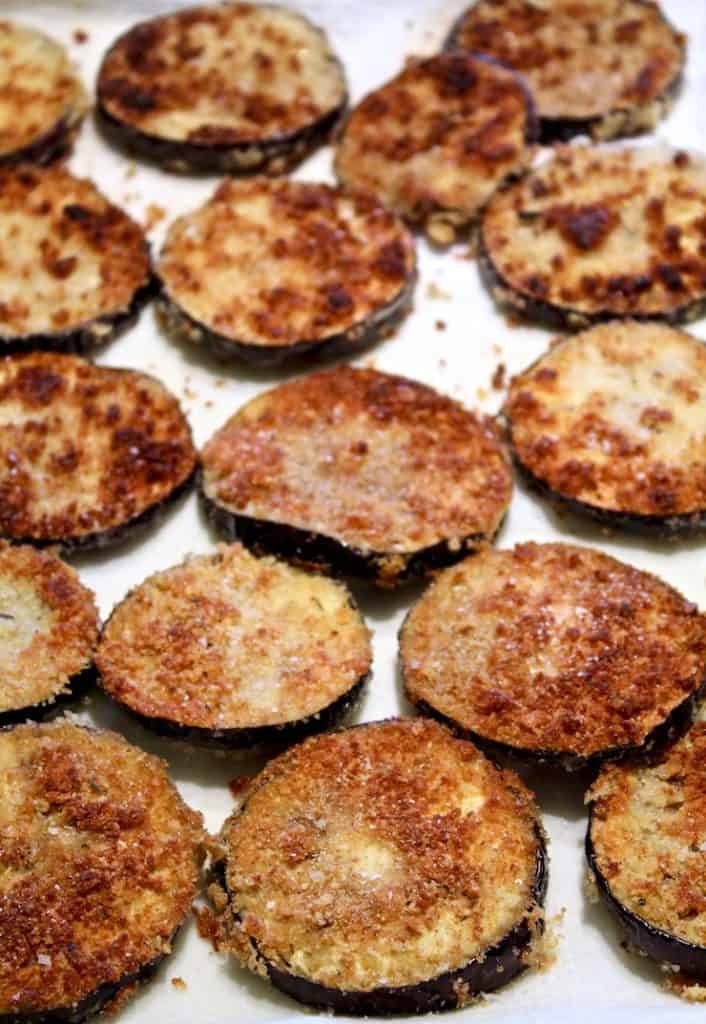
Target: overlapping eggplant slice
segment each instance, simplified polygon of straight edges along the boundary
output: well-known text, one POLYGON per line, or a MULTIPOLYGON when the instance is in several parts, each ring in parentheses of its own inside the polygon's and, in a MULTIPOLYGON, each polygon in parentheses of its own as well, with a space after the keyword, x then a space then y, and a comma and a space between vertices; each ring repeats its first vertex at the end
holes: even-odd
POLYGON ((568 329, 584 328, 594 322, 619 317, 685 322, 703 315, 706 304, 706 157, 659 147, 563 146, 522 180, 498 192, 486 208, 481 227, 479 259, 482 274, 497 303, 524 317, 568 329))
POLYGON ((353 353, 388 333, 409 309, 416 274, 414 240, 398 218, 380 206, 372 197, 325 185, 261 178, 235 183, 226 179, 205 205, 173 222, 156 268, 162 283, 161 308, 167 327, 188 340, 206 345, 223 358, 239 357, 258 364, 274 363, 304 353, 353 353))
POLYGON ((532 486, 558 505, 616 528, 667 536, 688 535, 706 526, 706 413, 704 403, 706 372, 706 347, 698 339, 664 324, 627 321, 602 324, 555 344, 544 356, 512 381, 504 409, 515 461, 532 486))
POLYGON ((706 617, 664 581, 594 550, 560 543, 524 543, 510 550, 485 550, 440 574, 407 616, 400 633, 401 665, 407 696, 422 712, 436 717, 491 749, 572 770, 648 749, 686 727, 706 680, 706 617))
POLYGON ((143 231, 127 214, 101 194, 89 180, 76 177, 62 167, 39 168, 27 164, 0 170, 0 352, 40 348, 80 352, 108 340, 118 329, 133 320, 149 292, 151 277, 149 252, 143 231))
POLYGON ((118 702, 151 729, 201 745, 225 749, 246 749, 284 744, 330 726, 354 704, 370 671, 372 656, 369 632, 347 588, 342 583, 298 569, 269 557, 259 559, 238 544, 220 547, 217 553, 190 558, 180 565, 156 574, 134 589, 114 610, 104 628, 96 658, 102 687, 118 702))
POLYGON ((50 553, 0 541, 0 727, 29 718, 42 718, 61 704, 78 697, 93 681, 93 656, 98 637, 98 617, 93 595, 80 581, 75 570, 50 553))
POLYGON ((220 945, 244 964, 298 1001, 348 1014, 420 1013, 466 1005, 479 993, 501 987, 527 966, 543 924, 542 909, 547 879, 546 855, 540 819, 533 797, 514 773, 497 768, 470 743, 456 739, 438 724, 421 720, 389 720, 309 739, 272 761, 251 784, 239 809, 226 822, 219 837, 223 857, 215 864, 215 880, 209 892, 220 915, 220 945))
POLYGON ((412 223, 421 225, 434 243, 448 245, 475 220, 499 184, 525 170, 531 162, 536 131, 533 102, 523 81, 512 71, 486 56, 458 51, 410 63, 397 76, 365 97, 349 116, 344 127, 334 162, 337 175, 344 184, 370 193, 412 223))
POLYGON ((296 12, 271 4, 227 3, 188 8, 139 23, 117 39, 104 58, 97 79, 98 115, 104 129, 117 143, 172 170, 185 171, 283 173, 327 139, 345 107, 347 92, 343 70, 323 31, 296 12))
POLYGON ((0 166, 26 161, 43 164, 69 151, 88 107, 87 98, 78 73, 61 45, 38 30, 7 20, 0 20, 0 166))
POLYGON ((456 561, 494 537, 509 504, 512 487, 507 458, 493 422, 418 382, 373 370, 341 366, 295 380, 263 393, 245 405, 214 434, 202 451, 200 488, 208 515, 226 537, 301 564, 329 567, 333 572, 365 577, 387 587, 456 561))
POLYGON ((0 358, 0 535, 13 541, 27 541, 40 546, 58 544, 64 548, 101 546, 119 540, 154 519, 166 505, 188 487, 195 469, 196 455, 188 424, 174 396, 154 378, 136 371, 97 366, 78 357, 56 353, 36 352, 0 358))
POLYGON ((161 761, 131 746, 118 734, 90 730, 60 719, 52 723, 20 725, 0 732, 0 802, 4 839, 0 847, 0 1020, 7 1023, 61 1021, 77 1024, 119 996, 125 998, 170 954, 172 941, 187 915, 197 890, 201 844, 204 837, 201 816, 183 804, 161 761))
POLYGON ((531 88, 540 121, 542 141, 566 140, 578 134, 588 134, 597 139, 608 139, 651 131, 671 107, 681 85, 687 39, 668 22, 657 3, 634 0, 480 0, 463 13, 452 29, 445 46, 489 53, 523 75, 531 88))
POLYGON ((704 835, 706 827, 706 723, 701 719, 677 742, 662 751, 651 763, 627 763, 605 767, 589 791, 590 820, 586 840, 587 861, 599 892, 616 917, 632 949, 660 963, 672 979, 675 972, 682 972, 684 982, 706 981, 706 919, 703 894, 706 886, 706 858, 704 854, 704 835))

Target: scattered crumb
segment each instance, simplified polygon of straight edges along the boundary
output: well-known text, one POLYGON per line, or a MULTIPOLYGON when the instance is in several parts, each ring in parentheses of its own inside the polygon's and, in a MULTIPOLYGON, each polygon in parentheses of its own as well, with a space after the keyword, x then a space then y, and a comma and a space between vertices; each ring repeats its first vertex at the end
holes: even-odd
POLYGON ((442 357, 438 361, 438 365, 440 369, 445 369, 447 365, 447 363, 446 359, 442 357))
POLYGON ((188 400, 194 400, 199 397, 198 393, 191 388, 187 385, 185 385, 182 392, 184 397, 188 400))
POLYGON ((479 401, 484 401, 488 396, 488 391, 484 388, 478 388, 476 391, 476 396, 479 401))
POLYGON ((137 168, 135 161, 130 161, 126 166, 125 170, 124 175, 125 180, 129 180, 136 174, 137 168))
POLYGON ((217 378, 214 383, 214 386, 218 388, 222 388, 224 386, 225 382, 223 378, 217 378))
POLYGON ((492 350, 494 354, 498 356, 502 355, 502 347, 497 343, 493 343, 492 346, 492 350))
POLYGON ((446 330, 447 325, 445 321, 441 320, 436 320, 435 327, 438 331, 442 331, 446 330))
POLYGON ((211 399, 207 399, 204 403, 205 408, 209 408, 209 409, 213 407, 214 403, 211 399))
POLYGON ((150 203, 146 210, 146 215, 144 223, 144 227, 146 231, 150 231, 166 217, 166 210, 158 204, 150 203))
POLYGON ((434 280, 427 285, 426 294, 428 298, 432 299, 449 300, 451 297, 450 293, 441 288, 434 280))
POLYGON ((187 985, 183 978, 176 976, 171 979, 171 983, 173 987, 182 990, 187 990, 187 985))
POLYGON ((372 357, 368 357, 370 358, 365 359, 363 363, 364 368, 372 370, 376 370, 377 366, 376 365, 376 360, 372 357))
POLYGON ((504 363, 500 362, 497 365, 491 379, 491 387, 496 390, 501 390, 505 387, 506 367, 504 363))
POLYGON ((73 39, 75 43, 79 44, 83 44, 87 42, 89 38, 89 34, 88 31, 82 28, 76 28, 73 32, 73 39))
POLYGON ((245 775, 236 776, 229 781, 228 785, 231 792, 234 796, 240 796, 245 788, 249 785, 252 777, 245 775))
POLYGON ((505 313, 504 318, 505 322, 508 327, 513 328, 521 326, 522 322, 520 318, 516 315, 512 313, 505 313))

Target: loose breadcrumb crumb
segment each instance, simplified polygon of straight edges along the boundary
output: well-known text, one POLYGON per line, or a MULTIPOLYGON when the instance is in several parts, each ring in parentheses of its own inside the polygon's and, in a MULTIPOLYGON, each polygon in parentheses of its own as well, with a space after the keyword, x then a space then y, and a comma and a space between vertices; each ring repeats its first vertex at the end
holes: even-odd
POLYGON ((174 988, 185 991, 188 987, 184 979, 178 976, 176 976, 171 979, 171 984, 174 988))
POLYGON ((78 44, 83 44, 87 42, 89 38, 89 33, 85 29, 81 28, 76 28, 73 32, 73 40, 78 44))
POLYGON ((426 294, 429 299, 440 300, 448 300, 452 297, 450 293, 440 287, 435 281, 432 281, 427 285, 426 294))
POLYGON ((166 217, 166 210, 161 206, 151 202, 147 207, 144 223, 144 228, 146 231, 150 231, 166 217))
POLYGON ((435 326, 436 330, 441 331, 446 330, 447 325, 445 321, 441 320, 435 320, 435 326))
POLYGON ((506 367, 504 363, 500 362, 497 365, 491 379, 491 385, 494 390, 504 390, 506 379, 506 367))

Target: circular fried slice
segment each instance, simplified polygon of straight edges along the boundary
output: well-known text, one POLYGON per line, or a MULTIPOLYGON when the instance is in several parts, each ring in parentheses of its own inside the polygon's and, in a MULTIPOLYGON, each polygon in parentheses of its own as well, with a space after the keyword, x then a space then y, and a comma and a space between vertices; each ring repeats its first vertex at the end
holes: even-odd
POLYGON ((124 997, 151 974, 171 949, 172 940, 188 913, 197 891, 199 852, 203 835, 201 816, 184 805, 160 760, 133 747, 115 733, 93 731, 60 719, 52 724, 18 726, 0 733, 0 827, 3 839, 0 849, 0 1018, 10 1021, 81 1021, 120 994, 124 997))
POLYGON ((605 767, 589 791, 590 815, 586 846, 589 865, 601 895, 617 917, 633 949, 668 966, 671 974, 678 968, 690 977, 706 980, 706 858, 703 853, 706 830, 706 724, 702 719, 650 764, 627 763, 605 767))
POLYGON ((136 371, 96 366, 75 356, 39 352, 0 358, 0 534, 13 540, 27 540, 40 545, 58 543, 66 547, 102 545, 117 540, 155 516, 165 504, 189 486, 197 458, 188 425, 175 398, 157 379, 136 371))
POLYGON ((191 558, 178 566, 151 576, 115 608, 104 628, 96 658, 103 688, 145 724, 158 731, 214 747, 239 748, 291 740, 327 727, 349 708, 361 690, 372 661, 370 635, 348 589, 342 583, 297 569, 271 558, 257 559, 239 544, 220 547, 217 553, 191 558))
POLYGON ((0 164, 13 163, 20 161, 47 162, 69 149, 88 108, 87 98, 78 73, 61 45, 37 30, 6 20, 0 20, 0 164))
POLYGON ((93 655, 98 637, 98 618, 93 595, 80 581, 75 570, 50 553, 0 541, 0 727, 25 718, 41 717, 55 708, 57 704, 78 695, 91 680, 93 655))
POLYGON ((629 148, 577 146, 557 149, 553 157, 517 183, 497 193, 487 207, 482 224, 479 255, 481 271, 495 299, 525 317, 572 329, 615 317, 659 318, 676 323, 700 317, 706 307, 706 158, 654 147, 629 148))
POLYGON ((530 368, 512 381, 505 407, 515 459, 532 484, 555 501, 580 514, 588 515, 612 526, 669 535, 689 533, 706 526, 706 408, 704 404, 706 373, 706 348, 701 341, 666 325, 628 321, 603 324, 556 344, 530 368))
POLYGON ((224 947, 253 970, 299 1001, 353 1014, 417 1013, 465 1005, 479 992, 500 987, 525 968, 533 937, 541 928, 546 869, 542 831, 533 797, 517 776, 492 764, 470 743, 457 739, 436 723, 417 719, 380 722, 310 739, 271 762, 246 791, 244 803, 226 822, 220 835, 224 856, 215 873, 221 880, 209 892, 223 911, 220 930, 224 947))
POLYGON ((483 56, 457 52, 437 55, 429 59, 410 63, 400 74, 364 98, 347 120, 335 159, 336 172, 344 184, 369 192, 411 222, 420 223, 435 243, 450 244, 458 232, 473 222, 499 184, 529 167, 536 128, 532 102, 527 89, 514 72, 483 56))
POLYGON ((157 268, 163 287, 163 304, 167 325, 190 340, 207 344, 220 355, 270 363, 311 350, 350 353, 381 337, 408 311, 415 278, 414 240, 401 222, 370 197, 325 185, 261 178, 236 184, 227 179, 204 206, 174 222, 168 233, 157 268))
POLYGON ((104 341, 135 316, 151 280, 148 246, 141 228, 127 214, 107 200, 89 180, 75 177, 62 167, 40 168, 24 165, 17 168, 0 168, 0 349, 38 347, 79 351, 104 341))
POLYGON ((646 748, 686 721, 706 679, 706 620, 693 605, 660 579, 591 549, 562 544, 525 543, 504 551, 486 550, 441 574, 407 615, 400 637, 401 664, 407 695, 417 706, 477 739, 530 759, 540 759, 569 769, 646 748))
POLYGON ((526 77, 537 106, 543 141, 566 139, 585 132, 601 140, 651 131, 671 106, 680 85, 686 56, 686 37, 672 27, 657 4, 639 0, 478 0, 456 22, 445 45, 491 54, 526 77))
POLYGON ((418 382, 372 370, 341 366, 278 386, 248 402, 209 440, 202 452, 201 491, 211 518, 225 535, 301 563, 327 566, 335 571, 371 578, 380 585, 393 586, 407 578, 455 561, 496 534, 509 503, 512 487, 507 458, 492 420, 463 409, 462 405, 418 382))
POLYGON ((270 4, 227 3, 186 9, 141 22, 117 39, 105 56, 97 80, 98 112, 106 129, 115 140, 173 170, 240 171, 282 173, 326 139, 348 101, 344 74, 324 32, 298 13, 270 4))

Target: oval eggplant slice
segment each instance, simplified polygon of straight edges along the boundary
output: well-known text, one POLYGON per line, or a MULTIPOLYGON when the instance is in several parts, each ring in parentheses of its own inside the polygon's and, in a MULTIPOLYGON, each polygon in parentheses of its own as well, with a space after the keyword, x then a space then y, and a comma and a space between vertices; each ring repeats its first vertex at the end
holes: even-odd
POLYGON ((26 166, 0 169, 0 233, 6 252, 0 263, 0 348, 8 351, 38 347, 79 352, 106 340, 134 318, 147 294, 151 279, 149 253, 143 231, 127 214, 107 200, 89 180, 77 178, 61 167, 41 168, 26 166))
POLYGON ((669 24, 658 5, 644 0, 531 0, 479 0, 457 20, 445 46, 488 53, 524 75, 536 101, 543 141, 566 140, 578 134, 588 134, 599 140, 651 131, 670 108, 680 87, 686 55, 686 38, 669 24))
POLYGON ((627 763, 605 767, 589 791, 590 817, 586 843, 588 862, 600 893, 617 918, 632 947, 664 965, 670 972, 678 969, 692 979, 706 980, 706 917, 703 894, 706 887, 706 859, 704 849, 706 774, 706 722, 697 721, 685 736, 665 750, 650 764, 627 763))
POLYGON ((26 540, 39 545, 60 544, 65 548, 99 546, 116 541, 154 518, 164 505, 189 486, 197 459, 189 427, 175 398, 156 379, 136 371, 95 366, 75 356, 39 352, 0 358, 0 534, 14 541, 26 540))
POLYGON ((313 350, 326 353, 355 351, 386 334, 409 309, 415 277, 415 243, 403 224, 370 197, 323 185, 261 178, 236 184, 227 179, 204 206, 171 225, 157 268, 163 287, 162 307, 167 326, 189 340, 207 345, 223 358, 238 356, 261 365, 313 350))
POLYGON ((488 549, 440 574, 409 613, 400 632, 401 667, 407 696, 423 713, 433 715, 481 743, 531 761, 541 761, 571 770, 647 748, 687 723, 706 679, 706 617, 663 581, 594 550, 569 545, 525 543, 501 552, 488 549))
POLYGON ((0 541, 0 727, 28 718, 41 718, 68 700, 75 699, 92 680, 93 655, 98 637, 98 617, 93 595, 80 581, 75 570, 50 553, 0 541))
POLYGON ((515 460, 531 485, 560 505, 614 527, 668 536, 690 534, 706 526, 706 410, 704 403, 706 372, 706 348, 701 341, 666 325, 629 321, 603 324, 555 344, 548 353, 512 381, 505 408, 515 460))
POLYGON ((416 381, 371 370, 342 366, 290 382, 259 395, 239 410, 209 441, 202 452, 201 490, 208 514, 221 532, 252 547, 296 561, 368 578, 383 586, 394 586, 407 578, 456 561, 495 535, 510 501, 512 485, 506 457, 493 421, 466 410, 453 400, 416 381))
POLYGON ((483 56, 457 52, 410 63, 400 74, 364 98, 348 117, 336 155, 335 170, 343 184, 369 192, 411 222, 421 224, 434 243, 445 245, 452 243, 457 233, 472 223, 500 183, 529 167, 536 130, 532 101, 524 84, 512 71, 483 56))
POLYGON ((26 724, 0 732, 0 802, 3 837, 0 856, 0 1020, 8 1023, 57 1020, 77 1024, 119 995, 124 998, 170 953, 172 940, 188 913, 197 889, 202 829, 201 816, 184 805, 160 760, 133 747, 115 733, 96 732, 62 720, 48 724, 26 724))
POLYGON ((298 1001, 351 1014, 419 1013, 465 1005, 479 992, 499 988, 527 966, 532 941, 541 929, 546 870, 543 834, 533 797, 516 775, 492 764, 470 743, 456 739, 440 725, 424 720, 390 720, 309 739, 269 763, 246 791, 244 803, 226 822, 221 833, 222 856, 210 894, 222 913, 219 929, 224 949, 298 1001))
POLYGON ((706 307, 706 158, 656 147, 629 148, 576 146, 557 148, 553 157, 519 182, 496 194, 487 207, 482 223, 479 255, 481 272, 496 301, 522 316, 571 330, 616 317, 656 318, 679 323, 702 316, 706 307))
POLYGON ((102 688, 150 728, 203 745, 229 749, 290 742, 310 732, 318 732, 334 723, 355 701, 370 670, 372 655, 369 632, 346 587, 341 583, 297 569, 270 558, 257 559, 239 545, 221 546, 217 553, 192 558, 177 567, 155 574, 135 589, 114 610, 104 628, 96 658, 102 688))
POLYGON ((75 68, 60 44, 37 30, 6 20, 0 20, 0 165, 28 161, 44 164, 69 150, 88 107, 85 91, 75 68))
POLYGON ((328 137, 346 105, 347 91, 341 64, 331 50, 326 35, 298 13, 277 6, 231 3, 191 8, 141 22, 117 39, 104 58, 97 80, 98 116, 111 139, 175 171, 248 172, 284 173, 328 137))

